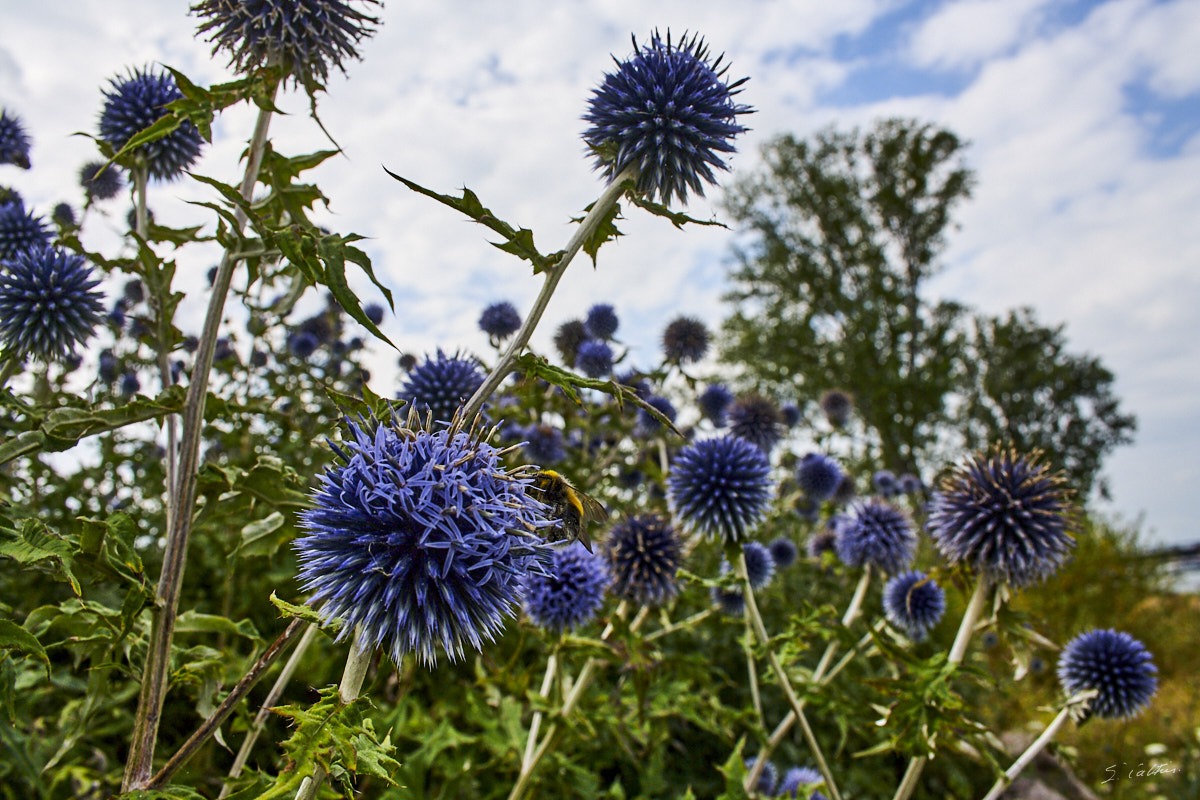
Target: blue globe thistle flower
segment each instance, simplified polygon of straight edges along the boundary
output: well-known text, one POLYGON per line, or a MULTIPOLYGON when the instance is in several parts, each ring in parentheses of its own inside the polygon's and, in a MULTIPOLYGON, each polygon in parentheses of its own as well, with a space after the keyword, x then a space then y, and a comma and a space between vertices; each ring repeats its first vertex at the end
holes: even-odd
POLYGON ((522 449, 531 462, 543 467, 554 465, 566 458, 566 442, 561 430, 550 425, 535 425, 522 431, 519 437, 527 440, 522 449))
POLYGON ((899 493, 909 495, 916 495, 920 493, 924 490, 924 484, 916 474, 906 473, 899 477, 897 481, 897 488, 899 493))
MULTIPOLYGON (((637 430, 643 435, 651 435, 662 429, 662 423, 643 408, 639 408, 637 416, 637 430)), ((666 398, 658 396, 645 397, 645 402, 665 416, 670 422, 675 423, 677 412, 673 404, 666 398)))
POLYGON ((126 321, 125 308, 123 301, 118 300, 114 305, 105 318, 107 323, 118 333, 123 330, 126 321))
POLYGON ((802 418, 800 409, 798 405, 794 403, 788 403, 780 406, 780 411, 783 424, 788 428, 792 428, 799 424, 802 418))
MULTIPOLYGON (((787 798, 794 798, 799 797, 799 791, 801 786, 823 783, 823 778, 817 770, 807 767, 792 767, 785 772, 776 790, 776 797, 787 798)), ((819 791, 811 793, 810 800, 827 800, 826 796, 819 791)))
POLYGON ((875 472, 872 477, 872 483, 877 493, 886 498, 896 495, 899 489, 896 477, 890 470, 882 469, 875 472))
POLYGON ((975 455, 942 482, 933 498, 927 525, 935 545, 951 564, 963 563, 992 580, 1020 586, 1044 579, 1060 567, 1075 542, 1067 531, 1067 493, 1060 480, 1039 463, 1036 456, 1021 456, 1011 451, 997 450, 990 456, 975 455))
POLYGON ((593 618, 603 602, 610 578, 605 561, 600 555, 591 553, 577 541, 567 546, 554 549, 551 563, 546 573, 532 572, 526 575, 523 582, 525 593, 524 605, 526 613, 535 624, 555 633, 575 629, 593 618))
POLYGON ((725 81, 726 66, 721 66, 722 56, 711 62, 705 41, 694 35, 672 43, 669 32, 665 41, 655 32, 649 45, 640 47, 634 39, 634 55, 625 61, 616 61, 617 71, 606 74, 600 86, 594 90, 584 120, 592 124, 582 138, 595 151, 596 167, 610 181, 632 164, 637 167, 636 189, 651 199, 657 196, 666 205, 675 197, 685 203, 689 190, 703 197, 703 183, 716 184, 713 169, 729 169, 719 154, 735 152, 731 139, 748 129, 736 123, 737 115, 753 112, 749 106, 733 102, 746 78, 729 83, 725 81))
POLYGON ((598 379, 612 373, 613 363, 613 351, 606 342, 596 339, 587 339, 579 344, 576 354, 575 367, 579 369, 589 378, 598 379))
POLYGON ((48 226, 43 218, 34 216, 26 210, 20 199, 0 204, 0 261, 5 261, 26 250, 36 250, 49 245, 51 241, 51 235, 48 226))
MULTIPOLYGON (((166 72, 153 72, 148 68, 130 71, 128 77, 110 79, 111 87, 105 91, 105 102, 99 122, 99 138, 118 151, 136 134, 149 127, 168 112, 165 106, 183 97, 172 75, 166 72)), ((144 157, 150 178, 167 181, 176 179, 198 159, 204 141, 198 129, 189 121, 184 121, 176 130, 157 140, 140 146, 131 155, 144 157)))
POLYGON ((886 618, 894 626, 905 633, 913 641, 922 641, 929 631, 940 621, 945 610, 945 596, 940 586, 921 571, 911 571, 894 576, 886 583, 883 593, 883 602, 886 618))
POLYGON ((139 279, 135 278, 125 282, 122 291, 122 295, 125 300, 130 303, 135 304, 142 302, 145 298, 145 290, 144 285, 139 279))
POLYGON ((697 402, 702 415, 716 427, 723 427, 726 423, 726 413, 729 406, 734 401, 734 396, 730 390, 722 384, 709 384, 699 396, 697 402))
POLYGON ((768 548, 760 543, 751 541, 743 544, 743 553, 746 564, 747 577, 752 587, 755 591, 761 590, 770 584, 775 574, 776 564, 768 548))
POLYGON ((807 453, 802 459, 796 470, 797 484, 806 495, 815 501, 822 502, 833 497, 842 479, 843 475, 836 461, 826 455, 818 453, 807 453))
POLYGON ((589 339, 584 322, 580 320, 569 320, 558 327, 553 340, 555 346, 565 364, 574 366, 580 345, 589 339))
MULTIPOLYGON (((379 20, 364 13, 343 0, 204 0, 191 6, 191 12, 204 19, 196 31, 214 44, 213 55, 223 50, 230 58, 230 66, 240 74, 246 75, 263 66, 279 64, 296 86, 304 86, 310 93, 327 82, 330 65, 344 71, 343 60, 361 58, 356 47, 360 41, 373 35, 379 20)), ((377 0, 360 0, 365 3, 377 4, 377 0)))
POLYGON ((778 409, 774 402, 767 398, 752 394, 737 399, 728 407, 727 418, 731 434, 752 443, 768 454, 780 438, 782 433, 782 420, 778 409))
POLYGON ((135 372, 130 371, 123 374, 121 378, 119 390, 121 395, 129 397, 137 394, 141 387, 140 380, 135 372))
POLYGON ((707 354, 710 338, 707 327, 698 319, 684 316, 676 319, 669 323, 664 332, 662 342, 664 353, 669 362, 682 364, 698 362, 707 354))
POLYGON ((519 330, 522 324, 521 315, 513 304, 506 301, 502 301, 487 306, 482 313, 478 323, 481 330, 490 336, 502 339, 507 337, 519 330))
POLYGON ((857 493, 857 489, 854 478, 848 474, 843 475, 837 486, 831 499, 836 504, 843 505, 848 503, 853 500, 857 493))
POLYGON ((1110 629, 1098 629, 1083 633, 1071 640, 1063 649, 1057 668, 1058 677, 1069 695, 1094 688, 1099 694, 1090 701, 1088 712, 1104 719, 1127 718, 1140 714, 1157 690, 1156 666, 1152 663, 1152 656, 1141 642, 1126 633, 1110 629))
POLYGON ((457 352, 452 356, 447 356, 439 349, 434 357, 429 357, 410 371, 398 396, 411 404, 422 418, 431 413, 434 422, 450 422, 457 411, 482 384, 484 377, 475 359, 457 352))
POLYGON ((917 538, 910 520, 902 510, 888 503, 878 500, 868 500, 857 505, 846 521, 837 526, 836 548, 838 556, 847 566, 860 567, 870 565, 887 574, 894 575, 907 568, 915 556, 917 538))
POLYGON ((634 602, 642 606, 657 607, 669 602, 677 592, 676 574, 683 560, 683 545, 679 536, 669 521, 658 515, 650 514, 630 517, 613 527, 604 546, 604 550, 613 580, 612 591, 616 597, 634 602))
POLYGON ((609 304, 594 304, 589 310, 584 323, 589 336, 596 339, 609 340, 614 336, 619 326, 619 321, 613 306, 609 304))
MULTIPOLYGON (((769 760, 764 763, 755 787, 757 793, 765 797, 775 796, 778 779, 778 769, 774 763, 769 760)), ((756 756, 745 760, 745 766, 748 771, 752 770, 759 760, 756 756)))
POLYGON ((371 322, 377 326, 383 322, 385 311, 380 304, 372 303, 365 306, 363 309, 364 314, 371 322))
POLYGON ((31 165, 29 157, 31 141, 17 115, 10 115, 6 109, 0 109, 0 164, 12 164, 24 169, 29 169, 31 165))
POLYGON ((794 542, 789 538, 785 537, 780 537, 769 543, 768 547, 771 557, 778 568, 786 568, 795 563, 798 557, 798 549, 794 542))
POLYGON ((550 556, 546 544, 526 532, 542 526, 544 507, 527 494, 531 480, 524 472, 507 472, 496 448, 455 427, 432 431, 399 427, 394 423, 350 423, 346 439, 331 445, 338 463, 326 470, 313 494, 314 507, 299 515, 306 534, 296 540, 302 588, 313 593, 308 602, 326 620, 343 620, 339 641, 357 635, 359 648, 385 647, 395 662, 412 652, 427 666, 435 663, 441 650, 453 661, 461 657, 466 645, 480 651, 484 640, 492 640, 520 603, 522 575, 544 571, 550 556))
POLYGON ((689 527, 711 538, 720 538, 728 542, 741 541, 764 516, 771 500, 770 466, 766 456, 761 449, 738 437, 725 436, 700 441, 685 448, 676 456, 667 479, 669 504, 676 517, 689 527))
POLYGON ((98 376, 101 381, 106 384, 111 384, 116 380, 118 365, 118 361, 113 351, 106 348, 100 352, 98 360, 98 376))
POLYGON ((308 358, 316 351, 319 346, 319 341, 316 335, 308 331, 301 330, 289 335, 287 343, 288 349, 292 355, 299 359, 303 360, 308 358))
POLYGON ((412 372, 418 364, 418 359, 414 354, 404 353, 398 359, 398 366, 405 372, 412 372))
POLYGON ((116 165, 110 164, 106 166, 104 162, 89 162, 80 169, 80 184, 89 200, 106 200, 116 196, 125 184, 122 172, 116 165))
POLYGON ((102 297, 97 288, 100 283, 83 257, 57 248, 44 246, 29 250, 24 250, 4 262, 4 269, 0 271, 0 340, 5 350, 21 360, 27 357, 46 362, 64 359, 91 337, 103 314, 102 297))
POLYGON ((617 382, 634 390, 637 395, 643 399, 647 399, 652 393, 651 386, 645 375, 636 369, 630 369, 620 374, 617 378, 617 382))
POLYGON ((818 402, 821 409, 832 426, 836 428, 841 428, 847 423, 853 408, 853 399, 846 393, 837 389, 832 389, 823 393, 818 402))
POLYGON ((63 202, 56 205, 52 211, 51 218, 53 222, 63 228, 73 228, 77 226, 77 220, 72 206, 69 203, 63 202))
MULTIPOLYGON (((741 588, 725 588, 715 585, 710 588, 710 597, 713 604, 723 613, 729 616, 742 616, 745 611, 745 598, 741 588)), ((731 568, 727 561, 722 560, 719 573, 724 576, 730 574, 731 568)))
POLYGON ((215 341, 213 359, 215 363, 233 360, 237 358, 237 354, 230 339, 226 337, 220 337, 215 341))

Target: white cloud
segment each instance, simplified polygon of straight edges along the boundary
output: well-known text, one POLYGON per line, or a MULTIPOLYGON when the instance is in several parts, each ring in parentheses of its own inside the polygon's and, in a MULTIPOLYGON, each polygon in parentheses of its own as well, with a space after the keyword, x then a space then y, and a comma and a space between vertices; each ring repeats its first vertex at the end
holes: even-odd
POLYGON ((973 68, 989 59, 1005 54, 1024 40, 1036 28, 1040 10, 1052 0, 959 0, 945 4, 921 23, 913 32, 909 45, 909 58, 918 66, 951 69, 973 68))

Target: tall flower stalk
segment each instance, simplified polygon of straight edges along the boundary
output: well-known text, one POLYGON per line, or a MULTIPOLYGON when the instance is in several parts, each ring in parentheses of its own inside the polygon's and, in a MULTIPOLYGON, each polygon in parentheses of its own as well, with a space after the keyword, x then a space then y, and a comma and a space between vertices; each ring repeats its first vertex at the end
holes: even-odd
MULTIPOLYGON (((208 383, 225 303, 237 259, 230 250, 226 250, 217 270, 190 378, 189 389, 184 408, 175 487, 175 509, 168 513, 171 523, 167 533, 162 570, 157 587, 148 648, 130 752, 122 784, 123 792, 139 788, 151 775, 161 711, 166 693, 170 651, 193 516, 190 512, 195 503, 198 461, 208 383)), ((248 204, 252 198, 265 150, 273 103, 280 84, 276 81, 267 92, 271 102, 260 108, 248 150, 245 170, 239 189, 240 196, 248 204)), ((248 218, 240 208, 236 211, 237 231, 241 232, 248 218)))

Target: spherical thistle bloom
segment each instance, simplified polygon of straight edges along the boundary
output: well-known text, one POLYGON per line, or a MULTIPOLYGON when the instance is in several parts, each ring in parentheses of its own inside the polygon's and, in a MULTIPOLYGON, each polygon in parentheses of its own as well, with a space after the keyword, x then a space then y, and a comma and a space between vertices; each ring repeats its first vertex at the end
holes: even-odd
POLYGON ((924 485, 920 478, 914 474, 910 473, 905 473, 898 478, 897 483, 897 489, 900 494, 913 495, 917 495, 923 491, 924 485))
MULTIPOLYGON (((774 796, 782 798, 794 798, 799 797, 799 791, 801 786, 824 783, 824 779, 817 770, 807 767, 793 767, 785 771, 774 796)), ((820 791, 811 793, 810 800, 828 800, 820 791)))
POLYGON ((848 503, 853 500, 857 493, 857 489, 855 481, 853 477, 844 473, 831 499, 836 504, 843 505, 848 503))
POLYGON ((5 261, 26 250, 36 250, 49 245, 51 241, 51 235, 48 226, 42 217, 36 217, 26 210, 20 199, 0 204, 0 261, 5 261))
POLYGON ((123 374, 121 377, 119 389, 121 395, 128 397, 135 395, 141 388, 140 380, 135 372, 130 371, 123 374))
POLYGON ((792 428, 798 425, 802 418, 800 409, 798 405, 794 403, 787 403, 780 407, 781 418, 784 425, 788 428, 792 428))
POLYGON ((768 548, 760 543, 751 541, 743 544, 743 553, 745 560, 747 577, 752 588, 757 591, 762 589, 770 584, 775 574, 776 564, 768 548))
MULTIPOLYGON (((769 760, 764 763, 755 787, 757 793, 765 797, 775 797, 778 778, 778 769, 774 763, 769 760)), ((758 762, 758 757, 751 757, 744 762, 747 772, 751 771, 758 762)))
POLYGON ((825 553, 836 553, 836 543, 837 535, 834 530, 827 529, 815 532, 806 539, 805 546, 806 553, 810 559, 818 561, 822 560, 825 553))
MULTIPOLYGON (((742 616, 745 611, 745 598, 741 589, 734 587, 727 588, 720 585, 712 585, 710 589, 710 597, 713 604, 723 613, 729 616, 742 616)), ((730 566, 727 561, 722 560, 720 568, 720 575, 725 576, 730 574, 730 566)))
POLYGON ((1085 690, 1095 690, 1099 693, 1089 702, 1088 713, 1105 719, 1128 718, 1137 715, 1144 709, 1157 690, 1157 669, 1152 662, 1152 656, 1141 642, 1126 633, 1110 629, 1098 629, 1083 633, 1071 640, 1064 648, 1059 660, 1057 671, 1061 683, 1070 696, 1085 690))
POLYGON ((714 426, 719 428, 725 426, 727 409, 734 399, 732 392, 722 384, 709 384, 697 399, 697 404, 703 416, 711 422, 714 426))
POLYGON ((603 340, 610 340, 615 334, 619 326, 619 320, 612 305, 603 303, 593 304, 589 310, 584 323, 589 336, 603 340))
POLYGON ((654 514, 631 516, 613 527, 603 548, 613 580, 611 590, 617 598, 634 602, 641 606, 658 607, 670 601, 677 592, 676 574, 683 560, 683 544, 677 532, 666 518, 654 514))
POLYGON ((468 645, 478 651, 501 630, 505 618, 513 616, 522 596, 522 575, 544 570, 551 556, 545 543, 528 532, 540 526, 544 507, 529 496, 530 478, 525 474, 507 472, 498 450, 458 429, 423 430, 399 427, 394 423, 350 423, 346 439, 331 445, 338 462, 326 470, 313 494, 314 508, 300 513, 301 525, 307 532, 294 543, 299 557, 301 587, 313 593, 308 601, 325 620, 342 620, 339 641, 357 635, 359 648, 385 647, 395 662, 414 652, 425 665, 435 664, 440 650, 455 661, 468 645))
POLYGON ((502 339, 507 337, 519 330, 522 324, 521 315, 511 302, 503 301, 491 304, 485 308, 480 317, 478 323, 481 330, 490 336, 502 339))
POLYGON ((768 398, 754 394, 750 394, 737 399, 729 407, 727 413, 729 428, 731 434, 752 443, 768 454, 780 438, 782 433, 782 420, 777 405, 768 398))
POLYGON ((319 340, 314 334, 308 331, 303 330, 292 333, 288 338, 287 346, 290 353, 297 358, 302 360, 308 358, 316 351, 319 346, 319 340))
POLYGON ((922 572, 910 571, 895 576, 886 583, 883 593, 883 602, 886 618, 895 627, 902 631, 913 641, 922 641, 929 631, 940 621, 945 610, 945 598, 943 590, 937 583, 922 572))
POLYGON ((434 357, 428 357, 410 371, 399 394, 400 398, 411 404, 422 418, 431 413, 435 422, 450 422, 457 411, 483 383, 484 377, 475 359, 457 352, 452 356, 447 356, 439 349, 434 357))
POLYGON ((619 375, 617 378, 618 383, 633 390, 637 396, 643 399, 648 399, 652 394, 652 389, 650 383, 642 373, 636 369, 630 369, 619 375))
POLYGON ((355 1, 375 5, 376 0, 204 0, 193 5, 190 11, 203 19, 197 31, 214 44, 213 55, 223 50, 230 58, 230 66, 238 73, 246 75, 263 66, 279 65, 296 85, 305 87, 310 93, 327 82, 330 66, 346 71, 342 61, 361 58, 357 49, 359 42, 373 35, 379 20, 354 7, 355 1))
POLYGON ((686 447, 676 456, 667 479, 669 504, 676 517, 689 527, 711 538, 720 538, 728 542, 741 541, 764 516, 770 503, 772 492, 769 461, 761 449, 738 437, 724 436, 700 441, 686 447))
POLYGON ((839 428, 844 426, 848 421, 853 408, 853 402, 851 396, 839 389, 832 389, 823 393, 819 400, 819 406, 832 426, 839 428))
POLYGON ((655 31, 649 45, 639 46, 634 39, 634 54, 625 61, 616 61, 616 71, 606 74, 600 86, 594 90, 584 120, 591 124, 582 138, 594 151, 597 167, 610 181, 631 165, 637 168, 636 189, 651 199, 657 196, 667 205, 676 197, 684 203, 689 190, 703 197, 705 183, 716 184, 713 169, 729 169, 720 154, 735 152, 732 139, 748 129, 737 123, 738 115, 753 112, 749 106, 733 102, 746 78, 727 83, 721 56, 711 62, 705 41, 696 35, 672 42, 669 32, 665 40, 655 31))
POLYGON ((0 164, 12 164, 24 169, 29 169, 31 165, 29 156, 31 141, 18 117, 4 109, 0 109, 0 164))
POLYGON ((893 496, 898 492, 898 482, 895 475, 890 470, 882 469, 875 472, 872 477, 872 483, 877 493, 886 498, 893 496))
POLYGON ((103 383, 111 385, 116 380, 118 365, 118 361, 114 353, 111 349, 105 349, 100 352, 98 359, 98 377, 103 383))
POLYGON ((835 544, 838 556, 846 565, 853 567, 864 567, 869 565, 889 575, 894 575, 907 568, 915 556, 917 538, 910 520, 902 510, 886 502, 878 500, 869 500, 857 504, 845 522, 837 526, 837 536, 835 544))
POLYGON ((803 492, 813 500, 821 502, 832 498, 841 482, 843 475, 836 461, 826 455, 818 453, 807 453, 802 459, 796 470, 797 483, 803 492))
POLYGON ((364 307, 363 311, 365 315, 371 322, 377 326, 383 322, 385 312, 383 307, 379 304, 371 303, 364 307))
MULTIPOLYGON (((116 151, 120 151, 134 135, 149 127, 168 112, 165 106, 183 97, 172 75, 166 72, 153 72, 148 68, 140 70, 132 70, 127 77, 110 79, 110 88, 105 91, 105 102, 99 122, 99 137, 116 151)), ((152 142, 145 143, 134 150, 132 155, 144 157, 149 176, 159 180, 169 181, 177 178, 198 159, 204 141, 196 126, 189 121, 184 121, 172 132, 152 142)))
POLYGON ((522 448, 525 455, 531 462, 543 467, 554 465, 566 458, 566 442, 561 430, 551 425, 534 425, 522 431, 521 436, 526 441, 522 448))
POLYGON ((769 543, 768 547, 771 557, 777 568, 786 568, 794 564, 798 556, 798 549, 796 545, 790 538, 784 537, 780 537, 769 543))
MULTIPOLYGON (((643 435, 650 435, 659 431, 662 427, 662 423, 644 408, 639 408, 637 416, 637 431, 643 435)), ((677 412, 673 404, 666 398, 658 396, 645 397, 645 402, 659 412, 674 424, 677 417, 677 412)))
POLYGON ((404 353, 398 359, 398 365, 404 372, 411 372, 416 366, 418 362, 418 358, 414 354, 404 353))
POLYGON ((100 281, 82 256, 53 247, 40 247, 30 250, 24 250, 4 262, 4 269, 0 270, 0 339, 4 349, 20 360, 28 357, 45 362, 63 360, 90 338, 103 315, 102 296, 98 290, 100 281))
POLYGON ((52 211, 51 218, 53 222, 63 228, 73 228, 77 226, 77 221, 74 210, 69 203, 63 202, 56 205, 52 211))
POLYGON ((537 572, 528 573, 523 580, 525 594, 524 609, 533 623, 554 633, 572 630, 591 620, 603 602, 610 578, 605 560, 601 555, 591 553, 577 541, 554 549, 552 560, 545 574, 537 572))
POLYGON ((1067 530, 1068 494, 1060 480, 1033 456, 1023 456, 999 448, 989 456, 975 455, 944 479, 933 498, 927 525, 936 547, 951 564, 965 564, 990 580, 1020 586, 1044 579, 1060 567, 1075 542, 1067 530))
POLYGON ((589 339, 584 322, 580 320, 570 320, 559 326, 555 334, 553 342, 564 363, 570 365, 575 364, 578 351, 581 344, 589 339))
POLYGON ((668 361, 681 364, 698 362, 706 355, 710 339, 710 335, 706 326, 698 319, 684 316, 671 321, 664 331, 662 342, 664 353, 668 361))
POLYGON ((120 169, 114 164, 107 165, 103 162, 89 162, 82 167, 79 174, 81 186, 84 190, 89 201, 110 199, 118 194, 124 185, 124 178, 120 169))
POLYGON ((606 342, 596 339, 587 339, 579 344, 576 354, 575 367, 588 377, 594 379, 599 379, 612 372, 613 364, 613 351, 606 342))

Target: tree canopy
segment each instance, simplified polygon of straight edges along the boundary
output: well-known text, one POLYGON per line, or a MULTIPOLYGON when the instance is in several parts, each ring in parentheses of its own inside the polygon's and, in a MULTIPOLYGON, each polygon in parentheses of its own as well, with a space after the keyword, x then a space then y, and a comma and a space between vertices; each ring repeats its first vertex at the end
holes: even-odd
POLYGON ((1121 413, 1112 389, 1113 376, 1096 358, 1067 352, 1063 329, 1041 327, 1028 309, 995 320, 980 316, 959 302, 931 297, 925 284, 937 273, 956 210, 969 198, 975 179, 964 158, 965 143, 952 132, 910 119, 885 119, 866 132, 826 129, 805 140, 784 134, 763 147, 764 167, 734 183, 723 204, 742 231, 727 299, 733 308, 724 325, 722 357, 742 368, 745 382, 757 390, 800 401, 815 401, 828 388, 850 392, 866 436, 862 457, 899 471, 928 472, 964 450, 997 441, 1042 448, 1082 494, 1090 490, 1107 452, 1130 439, 1134 418, 1121 413))

